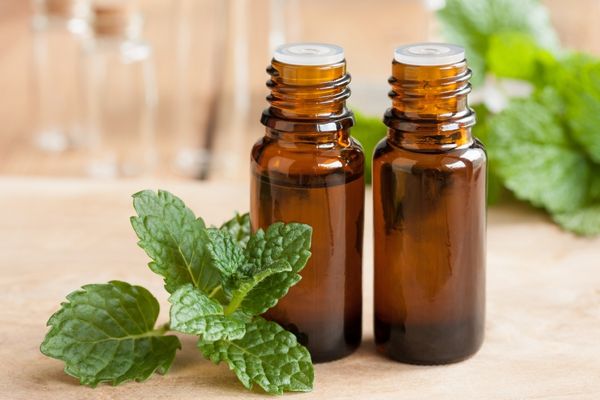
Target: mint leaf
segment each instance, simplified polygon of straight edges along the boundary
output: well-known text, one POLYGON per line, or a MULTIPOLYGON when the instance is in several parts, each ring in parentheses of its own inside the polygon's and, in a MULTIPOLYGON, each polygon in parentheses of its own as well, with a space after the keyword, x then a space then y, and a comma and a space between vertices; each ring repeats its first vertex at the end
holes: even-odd
POLYGON ((276 222, 268 227, 265 233, 261 228, 251 238, 246 249, 246 255, 249 262, 259 270, 266 268, 272 265, 277 261, 284 260, 288 262, 291 267, 293 272, 299 272, 306 264, 311 254, 310 250, 310 246, 312 234, 312 229, 309 225, 298 223, 288 223, 276 222))
POLYGON ((600 234, 600 203, 596 203, 596 204, 584 207, 574 211, 563 213, 554 214, 553 219, 564 228, 577 234, 587 236, 597 235, 600 234))
POLYGON ((222 339, 238 339, 244 336, 245 332, 245 320, 235 315, 224 316, 224 307, 218 302, 210 298, 201 291, 192 285, 188 284, 177 290, 168 300, 172 305, 170 311, 170 323, 171 329, 184 333, 196 335, 201 335, 204 340, 212 341, 222 339))
POLYGON ((270 225, 265 233, 261 228, 250 239, 246 248, 246 254, 249 265, 254 269, 246 276, 251 276, 272 266, 281 261, 287 261, 292 271, 277 273, 266 278, 253 288, 251 299, 242 303, 242 309, 253 314, 260 314, 272 307, 288 292, 289 288, 297 283, 301 278, 298 273, 304 268, 311 254, 309 249, 311 244, 312 228, 308 225, 297 223, 286 224, 280 222, 270 225))
POLYGON ((497 172, 509 189, 513 191, 518 198, 528 200, 535 205, 544 207, 552 212, 563 212, 572 211, 584 205, 588 196, 588 185, 590 177, 590 165, 585 157, 569 140, 558 119, 549 108, 534 100, 513 100, 508 108, 493 118, 489 125, 490 158, 495 164, 497 172))
POLYGON ((306 348, 300 345, 293 334, 284 330, 277 324, 258 317, 246 325, 246 333, 242 339, 234 340, 220 340, 213 342, 200 340, 198 346, 204 356, 215 363, 226 362, 246 388, 251 389, 253 384, 257 384, 269 394, 281 394, 285 391, 306 392, 312 389, 314 378, 314 373, 310 355, 306 348))
POLYGON ((236 242, 243 247, 245 247, 251 235, 251 231, 250 218, 248 213, 242 214, 241 215, 236 213, 235 217, 228 221, 223 224, 220 228, 222 230, 227 231, 236 242))
POLYGON ((246 262, 246 258, 243 250, 227 230, 209 229, 208 231, 209 240, 207 244, 207 248, 211 257, 213 264, 219 271, 222 277, 222 281, 226 281, 234 275, 239 269, 244 268, 246 262))
POLYGON ((594 163, 592 171, 592 177, 589 190, 589 196, 592 201, 600 201, 600 165, 594 163))
POLYGON ((534 38, 527 34, 520 32, 502 32, 490 36, 488 50, 486 55, 486 59, 489 71, 499 77, 527 80, 540 85, 546 84, 548 71, 555 67, 558 63, 554 56, 548 51, 540 47, 536 42, 534 38))
POLYGON ((472 82, 476 85, 481 83, 488 68, 486 60, 490 45, 490 38, 495 34, 503 32, 518 32, 529 36, 541 47, 552 51, 558 48, 557 36, 551 25, 548 13, 544 6, 537 0, 447 0, 445 7, 438 12, 444 36, 448 40, 464 46, 469 64, 474 73, 472 82))
POLYGON ((219 272, 213 265, 206 247, 209 238, 203 220, 195 217, 192 211, 177 197, 165 191, 154 192, 148 190, 133 194, 134 202, 134 207, 139 216, 130 218, 132 225, 139 239, 138 245, 145 250, 148 255, 153 261, 149 265, 150 269, 164 277, 166 290, 171 294, 181 286, 190 283, 208 293, 212 291, 220 282, 219 272))
POLYGON ((559 80, 557 84, 560 88, 565 100, 565 118, 574 139, 594 162, 600 163, 600 60, 576 54, 565 60, 560 67, 563 71, 558 73, 559 80))
MULTIPOLYGON (((265 302, 264 289, 260 291, 254 291, 260 284, 268 278, 274 275, 286 272, 291 271, 291 267, 287 261, 283 260, 279 260, 270 266, 256 273, 249 278, 238 281, 236 289, 232 291, 230 303, 225 311, 228 315, 236 310, 241 306, 242 310, 253 315, 261 314, 266 310, 264 304, 265 302)), ((276 302, 279 298, 275 298, 271 300, 276 302)))
POLYGON ((61 309, 49 319, 48 324, 51 328, 41 346, 41 351, 44 355, 65 361, 65 373, 79 379, 82 384, 94 387, 99 383, 106 382, 116 385, 129 380, 144 381, 156 371, 162 374, 166 373, 172 364, 176 350, 181 347, 178 338, 174 336, 164 336, 164 329, 154 329, 159 311, 159 305, 156 299, 144 288, 117 281, 112 281, 107 284, 99 284, 87 285, 67 296, 68 302, 63 303, 61 309))

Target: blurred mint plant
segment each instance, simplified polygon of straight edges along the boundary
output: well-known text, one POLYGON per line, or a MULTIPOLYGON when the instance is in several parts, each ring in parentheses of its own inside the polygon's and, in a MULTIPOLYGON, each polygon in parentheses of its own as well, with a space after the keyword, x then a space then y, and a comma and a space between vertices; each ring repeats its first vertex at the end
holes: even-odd
POLYGON ((600 60, 590 55, 570 52, 560 48, 546 10, 537 0, 446 0, 446 6, 437 12, 446 39, 465 46, 469 63, 474 72, 474 86, 481 91, 483 103, 475 106, 478 116, 478 122, 473 133, 487 145, 490 162, 489 201, 494 202, 504 186, 518 198, 545 209, 557 223, 565 229, 581 235, 600 235, 600 60), (512 88, 524 83, 531 87, 530 95, 514 97, 512 88), (499 93, 505 96, 505 102, 492 98, 499 93), (501 82, 510 83, 502 88, 501 82))

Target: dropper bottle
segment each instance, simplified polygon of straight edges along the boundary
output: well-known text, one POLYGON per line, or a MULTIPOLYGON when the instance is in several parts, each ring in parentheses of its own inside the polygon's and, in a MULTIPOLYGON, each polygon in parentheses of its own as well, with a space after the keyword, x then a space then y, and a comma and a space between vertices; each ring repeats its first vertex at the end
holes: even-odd
POLYGON ((361 147, 350 135, 350 128, 354 122, 353 116, 346 106, 346 100, 350 95, 348 74, 343 49, 334 45, 314 43, 300 43, 281 46, 275 51, 271 65, 267 70, 271 77, 267 84, 271 92, 267 99, 271 105, 263 113, 261 121, 266 126, 266 135, 254 145, 251 155, 251 220, 253 229, 266 228, 275 221, 299 222, 311 225, 313 229, 311 257, 301 273, 302 279, 266 316, 295 333, 301 343, 306 344, 315 362, 331 361, 346 356, 359 346, 361 338, 362 285, 362 253, 364 198, 364 158, 361 147))
POLYGON ((470 75, 463 47, 438 43, 423 43, 396 48, 390 80, 392 106, 385 114, 384 121, 388 128, 387 137, 380 142, 375 150, 373 168, 374 221, 375 337, 378 350, 395 360, 417 364, 441 364, 461 361, 478 351, 483 339, 485 304, 486 175, 486 156, 483 146, 471 133, 476 114, 468 106, 467 97, 471 90, 470 75))

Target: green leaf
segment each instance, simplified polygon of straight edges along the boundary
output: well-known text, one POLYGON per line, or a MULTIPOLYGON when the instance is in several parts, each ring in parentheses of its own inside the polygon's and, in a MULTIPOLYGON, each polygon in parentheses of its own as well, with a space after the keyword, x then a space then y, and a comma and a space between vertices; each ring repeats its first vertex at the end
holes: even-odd
POLYGON ((312 229, 309 225, 298 223, 288 223, 276 222, 268 227, 265 233, 261 228, 251 238, 246 249, 246 255, 250 263, 254 265, 257 270, 261 270, 267 268, 272 265, 277 261, 284 260, 288 262, 291 267, 293 272, 299 272, 306 264, 311 254, 310 249, 312 233, 312 229))
POLYGON ((565 117, 573 137, 594 162, 600 163, 600 60, 577 55, 575 55, 564 61, 560 67, 564 70, 557 76, 560 80, 556 83, 560 88, 565 100, 565 117))
POLYGON ((251 301, 242 304, 242 308, 254 314, 259 314, 274 306, 281 297, 285 296, 291 286, 295 285, 301 278, 298 273, 304 268, 311 254, 309 249, 311 244, 312 228, 308 225, 297 223, 286 224, 280 222, 270 225, 266 232, 259 230, 251 237, 246 249, 246 254, 249 264, 254 269, 246 275, 249 277, 272 266, 281 261, 287 261, 292 271, 277 273, 266 278, 253 288, 251 301))
POLYGON ((577 234, 587 236, 597 235, 600 234, 600 202, 571 212, 561 213, 553 215, 553 219, 564 228, 577 234))
POLYGON ((208 293, 214 289, 220 282, 219 272, 214 266, 206 247, 209 238, 203 220, 195 217, 192 211, 177 197, 165 191, 154 192, 147 190, 133 195, 134 201, 134 208, 139 216, 130 218, 132 225, 139 239, 138 245, 145 250, 148 255, 153 261, 149 265, 151 270, 163 276, 165 280, 165 288, 171 294, 181 286, 190 283, 208 293))
POLYGON ((594 164, 591 172, 592 176, 589 191, 589 196, 592 201, 600 201, 600 164, 594 164))
POLYGON ((68 302, 63 303, 61 309, 49 319, 48 324, 51 328, 41 346, 41 351, 44 355, 65 361, 65 373, 79 379, 82 384, 94 387, 99 383, 106 382, 116 385, 129 380, 144 381, 156 371, 162 374, 166 373, 172 364, 177 349, 181 347, 178 338, 174 336, 164 336, 164 329, 154 329, 159 311, 159 305, 156 299, 144 288, 117 281, 112 281, 107 284, 99 284, 87 285, 67 296, 68 302))
POLYGON ((241 215, 236 213, 235 217, 228 221, 223 224, 220 228, 222 230, 227 231, 236 242, 243 247, 245 247, 251 235, 251 231, 250 218, 248 213, 242 214, 241 215))
POLYGON ((219 271, 222 277, 221 281, 225 282, 234 275, 241 269, 243 269, 246 263, 246 258, 243 250, 238 243, 227 230, 212 229, 208 229, 209 242, 207 244, 207 248, 211 257, 213 264, 219 271))
POLYGON ((275 323, 256 317, 252 322, 247 324, 246 333, 242 339, 234 340, 221 340, 213 342, 200 340, 198 346, 204 356, 215 363, 226 362, 246 388, 251 389, 253 384, 257 384, 269 394, 281 394, 285 391, 304 392, 312 390, 314 378, 314 373, 310 355, 306 348, 299 344, 293 334, 285 330, 275 323))
POLYGON ((556 67, 557 61, 551 53, 539 47, 534 38, 527 34, 520 32, 501 32, 490 37, 489 47, 487 52, 486 59, 489 71, 499 77, 527 80, 539 85, 543 85, 547 82, 546 75, 548 70, 556 67))
POLYGON ((354 138, 362 145, 365 156, 365 168, 364 175, 366 184, 370 184, 372 174, 371 170, 373 153, 377 144, 387 135, 387 128, 382 121, 382 117, 369 117, 355 110, 353 110, 355 118, 355 124, 352 129, 351 133, 354 138))
POLYGON ((243 337, 245 333, 245 320, 235 315, 224 316, 224 307, 218 302, 210 298, 192 285, 188 284, 180 288, 169 298, 169 302, 172 304, 170 312, 170 323, 171 329, 188 334, 201 335, 204 340, 212 341, 222 339, 238 339, 243 337))
POLYGON ((536 0, 447 0, 445 7, 438 12, 438 16, 442 24, 443 34, 447 40, 464 46, 469 64, 474 73, 472 81, 475 85, 481 83, 488 69, 486 58, 490 45, 491 37, 496 34, 504 32, 513 32, 528 35, 541 47, 552 51, 558 48, 557 36, 551 25, 547 9, 536 0))
POLYGON ((265 300, 267 294, 262 291, 254 291, 264 280, 274 275, 290 271, 292 269, 288 262, 284 260, 279 260, 267 268, 256 273, 249 278, 243 279, 237 282, 237 288, 232 291, 231 301, 224 313, 229 314, 235 311, 241 306, 242 310, 252 315, 259 315, 267 310, 265 303, 271 304, 277 302, 279 298, 274 297, 269 301, 265 300))
POLYGON ((490 145, 490 158, 495 164, 497 172, 506 186, 520 199, 528 200, 535 205, 544 207, 552 212, 561 212, 572 211, 582 206, 587 200, 590 175, 590 167, 585 157, 570 142, 558 119, 549 108, 533 100, 513 100, 508 108, 493 118, 489 125, 490 145))

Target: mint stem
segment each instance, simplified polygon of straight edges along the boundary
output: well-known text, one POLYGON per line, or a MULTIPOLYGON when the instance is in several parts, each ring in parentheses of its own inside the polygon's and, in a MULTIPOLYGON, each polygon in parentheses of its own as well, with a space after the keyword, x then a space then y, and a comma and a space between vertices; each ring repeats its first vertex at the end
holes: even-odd
POLYGON ((226 316, 230 315, 236 311, 239 307, 244 299, 246 294, 245 292, 241 292, 243 293, 237 295, 232 298, 230 302, 224 310, 224 315, 226 316))
POLYGON ((168 323, 166 323, 155 329, 153 331, 149 332, 148 336, 161 336, 171 330, 170 328, 170 324, 168 323))
POLYGON ((208 297, 210 298, 214 298, 222 289, 222 285, 218 285, 212 290, 208 297))

